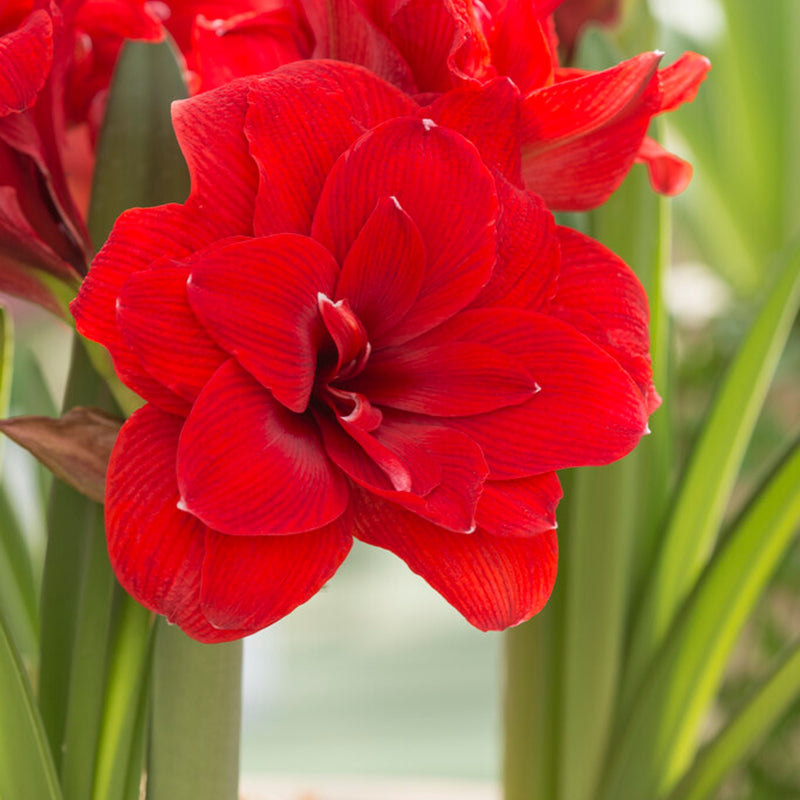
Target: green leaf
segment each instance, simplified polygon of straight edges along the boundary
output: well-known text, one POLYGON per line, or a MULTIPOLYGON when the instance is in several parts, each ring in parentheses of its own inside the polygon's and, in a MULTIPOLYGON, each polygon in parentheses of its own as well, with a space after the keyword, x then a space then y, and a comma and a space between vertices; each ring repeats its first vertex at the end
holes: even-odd
POLYGON ((753 693, 749 700, 716 736, 698 755, 691 768, 670 795, 668 800, 704 800, 708 798, 727 773, 738 765, 759 743, 780 720, 800 694, 800 642, 789 652, 771 674, 753 693))
POLYGON ((187 93, 174 51, 168 40, 157 44, 127 41, 117 63, 98 147, 89 225, 93 241, 98 246, 105 240, 118 215, 127 208, 149 206, 172 202, 183 202, 189 193, 189 176, 171 125, 170 105, 173 100, 186 97, 187 93))
POLYGON ((41 800, 62 800, 51 755, 21 658, 11 639, 0 607, 0 717, 0 800, 19 800, 26 798, 41 800))
POLYGON ((90 796, 96 800, 122 799, 131 797, 130 783, 135 786, 134 798, 138 798, 138 789, 142 771, 144 751, 144 732, 147 713, 148 688, 152 653, 152 614, 117 587, 116 596, 119 614, 110 651, 107 687, 101 721, 93 792, 90 796))
MULTIPOLYGON (((35 662, 38 645, 38 609, 33 568, 27 543, 7 496, 5 486, 0 486, 0 606, 3 610, 10 635, 27 663, 35 662)), ((0 417, 6 417, 9 412, 14 356, 14 338, 12 318, 0 307, 0 417)))
POLYGON ((758 600, 794 539, 800 520, 800 440, 756 494, 724 540, 685 604, 652 662, 641 690, 636 695, 627 720, 617 735, 603 796, 607 800, 635 800, 660 797, 672 788, 688 766, 696 750, 699 726, 717 691, 736 640, 758 600))
MULTIPOLYGON (((52 487, 48 517, 48 537, 42 587, 41 610, 41 645, 39 688, 39 705, 57 768, 61 764, 76 632, 78 628, 81 588, 84 579, 92 530, 98 518, 102 519, 102 507, 56 479, 52 487)), ((76 339, 73 345, 72 361, 64 406, 89 405, 113 408, 113 403, 104 384, 92 367, 80 340, 76 339)))
POLYGON ((663 542, 655 569, 648 579, 648 587, 635 628, 626 680, 629 700, 640 681, 643 672, 667 632, 677 610, 691 588, 714 548, 732 490, 771 380, 800 304, 800 244, 798 240, 787 251, 779 277, 730 368, 703 428, 683 477, 663 538, 663 542))

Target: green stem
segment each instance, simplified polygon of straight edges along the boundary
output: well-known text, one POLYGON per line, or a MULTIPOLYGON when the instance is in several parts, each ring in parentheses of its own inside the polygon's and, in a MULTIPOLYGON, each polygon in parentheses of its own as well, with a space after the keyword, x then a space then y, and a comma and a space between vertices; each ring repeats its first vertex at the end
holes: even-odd
MULTIPOLYGON (((563 695, 561 681, 565 603, 568 581, 565 572, 561 571, 551 598, 543 611, 528 622, 505 633, 505 682, 503 783, 505 800, 552 800, 558 796, 558 773, 563 695)), ((574 489, 574 473, 570 471, 559 476, 566 496, 571 495, 574 489)), ((570 530, 569 507, 559 510, 560 534, 570 530)))
POLYGON ((148 800, 236 800, 238 792, 242 651, 241 641, 226 644, 204 645, 191 639, 179 629, 160 618, 157 624, 153 670, 152 712, 147 794, 148 800))

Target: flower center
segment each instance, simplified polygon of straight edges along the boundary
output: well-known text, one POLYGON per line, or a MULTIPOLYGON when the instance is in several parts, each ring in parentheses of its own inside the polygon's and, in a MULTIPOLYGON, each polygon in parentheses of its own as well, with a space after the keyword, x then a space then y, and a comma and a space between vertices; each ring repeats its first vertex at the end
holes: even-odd
POLYGON ((315 393, 319 400, 331 408, 342 421, 353 424, 366 431, 375 430, 380 424, 382 416, 378 409, 372 407, 366 397, 356 392, 348 391, 344 384, 362 372, 367 364, 371 350, 366 330, 345 298, 335 302, 322 293, 318 293, 318 305, 324 324, 335 347, 321 350, 316 382, 315 393))

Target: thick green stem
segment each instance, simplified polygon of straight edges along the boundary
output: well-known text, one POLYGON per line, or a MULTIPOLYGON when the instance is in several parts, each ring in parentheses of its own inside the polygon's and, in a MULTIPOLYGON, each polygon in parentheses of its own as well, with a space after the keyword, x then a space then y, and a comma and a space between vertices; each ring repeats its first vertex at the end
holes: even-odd
POLYGON ((151 731, 147 794, 148 800, 236 800, 238 791, 242 653, 242 642, 211 645, 201 644, 191 639, 179 629, 158 619, 153 667, 151 731))

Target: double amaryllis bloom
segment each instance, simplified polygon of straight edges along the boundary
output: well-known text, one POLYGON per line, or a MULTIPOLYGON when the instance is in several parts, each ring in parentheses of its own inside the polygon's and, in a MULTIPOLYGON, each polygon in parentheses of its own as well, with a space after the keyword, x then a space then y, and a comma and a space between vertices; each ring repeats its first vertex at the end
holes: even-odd
POLYGON ((619 459, 637 443, 658 400, 651 384, 646 299, 632 271, 605 248, 576 232, 556 227, 542 200, 522 187, 518 90, 506 77, 464 86, 424 106, 362 68, 336 62, 306 61, 238 81, 174 105, 174 125, 193 180, 187 203, 124 212, 98 256, 72 308, 80 333, 108 347, 120 377, 147 401, 123 426, 109 465, 105 513, 111 561, 121 582, 134 597, 204 642, 239 638, 279 619, 313 595, 335 573, 355 537, 395 553, 480 629, 502 629, 535 615, 549 596, 556 573, 555 509, 561 493, 555 469, 619 459))

